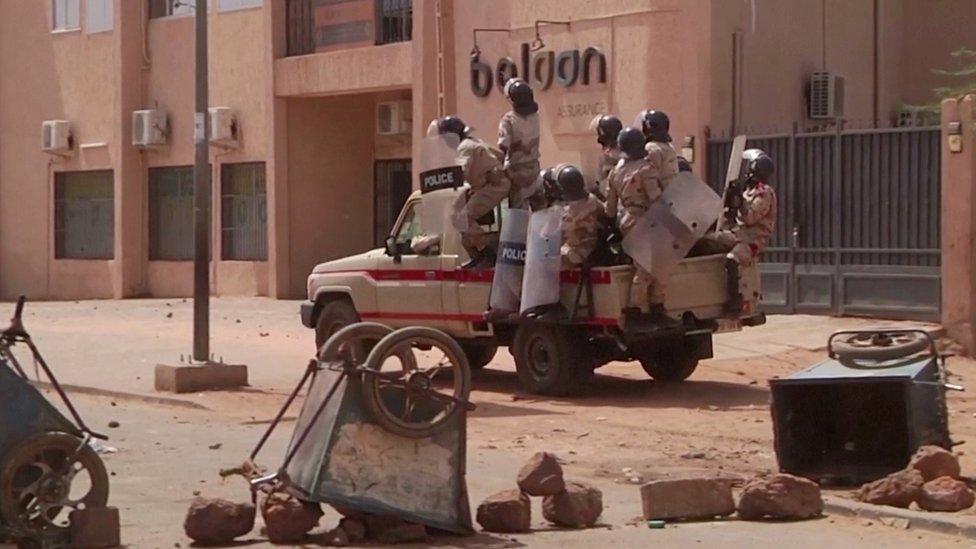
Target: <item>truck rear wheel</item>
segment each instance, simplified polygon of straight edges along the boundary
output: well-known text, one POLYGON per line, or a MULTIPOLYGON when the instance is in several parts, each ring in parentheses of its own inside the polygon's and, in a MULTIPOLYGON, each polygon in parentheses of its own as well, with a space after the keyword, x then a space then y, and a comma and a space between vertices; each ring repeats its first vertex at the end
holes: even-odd
POLYGON ((699 362, 698 353, 694 346, 685 343, 661 347, 645 353, 645 356, 639 358, 642 367, 648 375, 657 381, 668 382, 680 382, 686 380, 696 369, 699 362))
POLYGON ((330 337, 341 329, 352 324, 359 322, 359 317, 353 305, 347 299, 338 299, 326 303, 322 308, 317 319, 315 332, 316 340, 316 349, 320 349, 330 337))
POLYGON ((462 341, 458 341, 468 360, 470 369, 474 371, 482 369, 489 364, 496 354, 498 349, 498 345, 488 344, 471 343, 462 341))
POLYGON ((520 327, 513 343, 513 352, 520 384, 530 392, 548 395, 569 395, 579 393, 588 379, 592 377, 593 371, 580 347, 574 344, 574 339, 568 329, 560 326, 541 324, 528 324, 520 327))

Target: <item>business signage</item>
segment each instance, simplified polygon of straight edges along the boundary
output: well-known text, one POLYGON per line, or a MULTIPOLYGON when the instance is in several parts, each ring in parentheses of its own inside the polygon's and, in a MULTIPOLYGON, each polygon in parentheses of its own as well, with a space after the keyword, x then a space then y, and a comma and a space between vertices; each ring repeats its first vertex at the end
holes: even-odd
POLYGON ((536 90, 549 90, 554 84, 565 89, 578 85, 587 86, 607 83, 607 57, 600 48, 591 46, 581 51, 577 49, 566 50, 558 53, 544 50, 532 53, 530 43, 522 43, 520 50, 520 58, 518 63, 509 56, 503 57, 493 66, 481 61, 478 54, 472 55, 470 66, 470 82, 473 93, 479 97, 487 97, 495 86, 501 93, 506 82, 511 78, 520 77, 528 81, 536 90))

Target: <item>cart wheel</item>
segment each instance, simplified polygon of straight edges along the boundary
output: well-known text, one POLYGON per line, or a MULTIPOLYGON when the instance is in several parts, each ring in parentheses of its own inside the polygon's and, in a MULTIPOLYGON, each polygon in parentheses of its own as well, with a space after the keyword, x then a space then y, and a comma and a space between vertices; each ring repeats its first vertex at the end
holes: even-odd
POLYGON ((70 526, 69 515, 71 511, 106 506, 109 493, 109 481, 103 462, 95 452, 78 437, 64 433, 44 433, 26 439, 4 456, 4 463, 0 473, 0 517, 15 531, 23 535, 33 536, 52 531, 66 532, 70 526))
POLYGON ((428 438, 450 424, 453 419, 466 408, 470 389, 470 368, 463 350, 453 338, 437 330, 421 327, 412 327, 396 331, 381 340, 371 352, 366 362, 366 367, 378 373, 365 375, 363 381, 363 393, 366 406, 380 425, 392 433, 409 438, 428 438), (404 350, 411 354, 407 361, 402 357, 404 350), (421 360, 415 359, 418 352, 421 360))
POLYGON ((845 359, 857 359, 882 361, 903 358, 925 350, 930 346, 929 339, 921 333, 913 332, 873 332, 867 331, 858 333, 840 336, 832 344, 832 350, 839 357, 845 359))

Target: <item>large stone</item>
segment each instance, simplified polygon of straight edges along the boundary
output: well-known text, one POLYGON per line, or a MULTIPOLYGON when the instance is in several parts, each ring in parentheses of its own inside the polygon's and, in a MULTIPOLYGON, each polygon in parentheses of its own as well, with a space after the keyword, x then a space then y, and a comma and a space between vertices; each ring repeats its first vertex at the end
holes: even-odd
POLYGON ((926 482, 947 476, 953 478, 958 479, 961 473, 961 469, 957 456, 939 446, 921 446, 912 457, 909 464, 909 468, 917 469, 921 473, 926 482))
POLYGON ((641 486, 641 494, 643 509, 644 520, 663 519, 702 519, 730 515, 736 511, 730 483, 723 480, 704 478, 652 481, 641 486))
POLYGON ((858 498, 865 503, 903 508, 907 508, 918 499, 921 494, 923 485, 925 481, 921 473, 917 469, 910 468, 892 474, 888 476, 862 486, 858 493, 858 498))
POLYGON ((509 533, 528 532, 531 526, 531 503, 527 495, 519 490, 509 490, 494 494, 483 501, 477 510, 477 521, 483 529, 490 532, 509 533))
POLYGON ((309 531, 316 527, 323 513, 320 507, 316 504, 304 502, 282 493, 276 493, 267 497, 263 502, 261 508, 262 514, 266 527, 266 535, 271 543, 282 544, 297 543, 304 540, 309 531))
POLYGON ((349 517, 343 517, 339 523, 339 527, 343 529, 347 535, 350 543, 358 543, 366 539, 366 526, 361 520, 349 517))
POLYGON ((238 504, 226 500, 197 497, 192 501, 184 522, 184 529, 187 536, 196 542, 205 545, 228 544, 236 538, 247 534, 253 529, 256 512, 255 507, 249 503, 238 504))
POLYGON ((390 544, 405 543, 425 540, 427 536, 426 528, 422 525, 405 521, 396 516, 384 515, 366 515, 365 521, 367 537, 377 540, 381 543, 390 544))
POLYGON ((517 484, 522 491, 532 496, 547 496, 559 494, 565 487, 563 472, 556 456, 548 452, 538 452, 520 469, 517 479, 517 484))
POLYGON ((929 511, 943 511, 954 512, 972 507, 976 499, 976 495, 964 482, 948 476, 944 476, 928 482, 923 485, 921 493, 917 501, 920 508, 929 511))
POLYGON ((71 543, 71 547, 78 549, 88 549, 117 547, 121 544, 120 537, 120 517, 119 510, 114 507, 92 507, 83 509, 71 511, 69 515, 71 543))
POLYGON ((543 516, 550 522, 559 526, 578 528, 593 526, 602 514, 602 491, 586 483, 572 481, 566 483, 565 490, 558 494, 545 497, 543 501, 543 516))
POLYGON ((783 519, 803 519, 819 516, 824 509, 819 485, 809 480, 787 474, 776 474, 766 478, 757 478, 746 484, 739 499, 737 510, 740 517, 745 520, 759 520, 764 518, 783 519))

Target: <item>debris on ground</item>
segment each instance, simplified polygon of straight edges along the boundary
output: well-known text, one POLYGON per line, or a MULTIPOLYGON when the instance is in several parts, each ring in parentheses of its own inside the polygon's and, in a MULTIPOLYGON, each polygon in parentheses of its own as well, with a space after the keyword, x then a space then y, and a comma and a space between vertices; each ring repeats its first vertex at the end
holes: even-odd
POLYGON ((254 526, 256 511, 254 506, 249 503, 236 503, 222 499, 196 497, 191 503, 184 524, 184 530, 187 536, 198 543, 208 545, 229 544, 235 539, 250 532, 254 526))
POLYGON ((909 468, 892 474, 881 479, 863 485, 857 494, 857 498, 863 502, 871 504, 907 508, 920 497, 925 479, 917 469, 909 468))
POLYGON ((477 521, 485 531, 500 533, 517 533, 530 531, 531 525, 531 503, 528 496, 520 490, 507 490, 493 495, 484 500, 478 507, 476 517, 477 521))
POLYGON ((973 506, 976 501, 976 494, 962 481, 948 476, 944 476, 925 483, 917 502, 922 509, 929 511, 941 511, 954 512, 963 510, 973 506))
POLYGON ((766 478, 757 478, 744 485, 737 507, 738 515, 745 520, 760 520, 765 518, 780 519, 805 519, 821 515, 823 510, 823 502, 819 485, 807 479, 783 473, 779 473, 766 478))
POLYGON ((908 467, 918 470, 922 475, 926 482, 947 476, 956 479, 960 478, 961 468, 958 459, 955 455, 941 447, 929 445, 920 447, 912 457, 908 467))
POLYGON ((323 513, 318 504, 301 501, 287 494, 279 492, 268 495, 261 504, 261 511, 266 527, 267 538, 273 543, 280 544, 296 543, 301 542, 312 529, 316 527, 323 513))
POLYGON ((644 520, 665 519, 708 519, 718 516, 727 516, 736 512, 730 483, 725 480, 706 478, 687 478, 674 480, 659 480, 650 482, 640 487, 644 520))
POLYGON ((114 428, 118 428, 120 427, 120 423, 117 421, 113 420, 108 423, 108 427, 114 429, 114 428))
POLYGON ((878 519, 881 523, 887 526, 904 530, 908 530, 911 526, 911 521, 905 518, 889 517, 882 517, 878 519))
POLYGON ((520 470, 517 477, 517 483, 520 489, 531 496, 548 496, 557 494, 563 491, 565 487, 562 469, 556 456, 548 452, 537 452, 520 470))
POLYGON ((574 528, 590 527, 594 525, 602 513, 603 508, 601 491, 589 484, 576 481, 571 481, 566 483, 564 491, 558 494, 545 497, 543 501, 543 515, 547 520, 555 525, 574 528))

